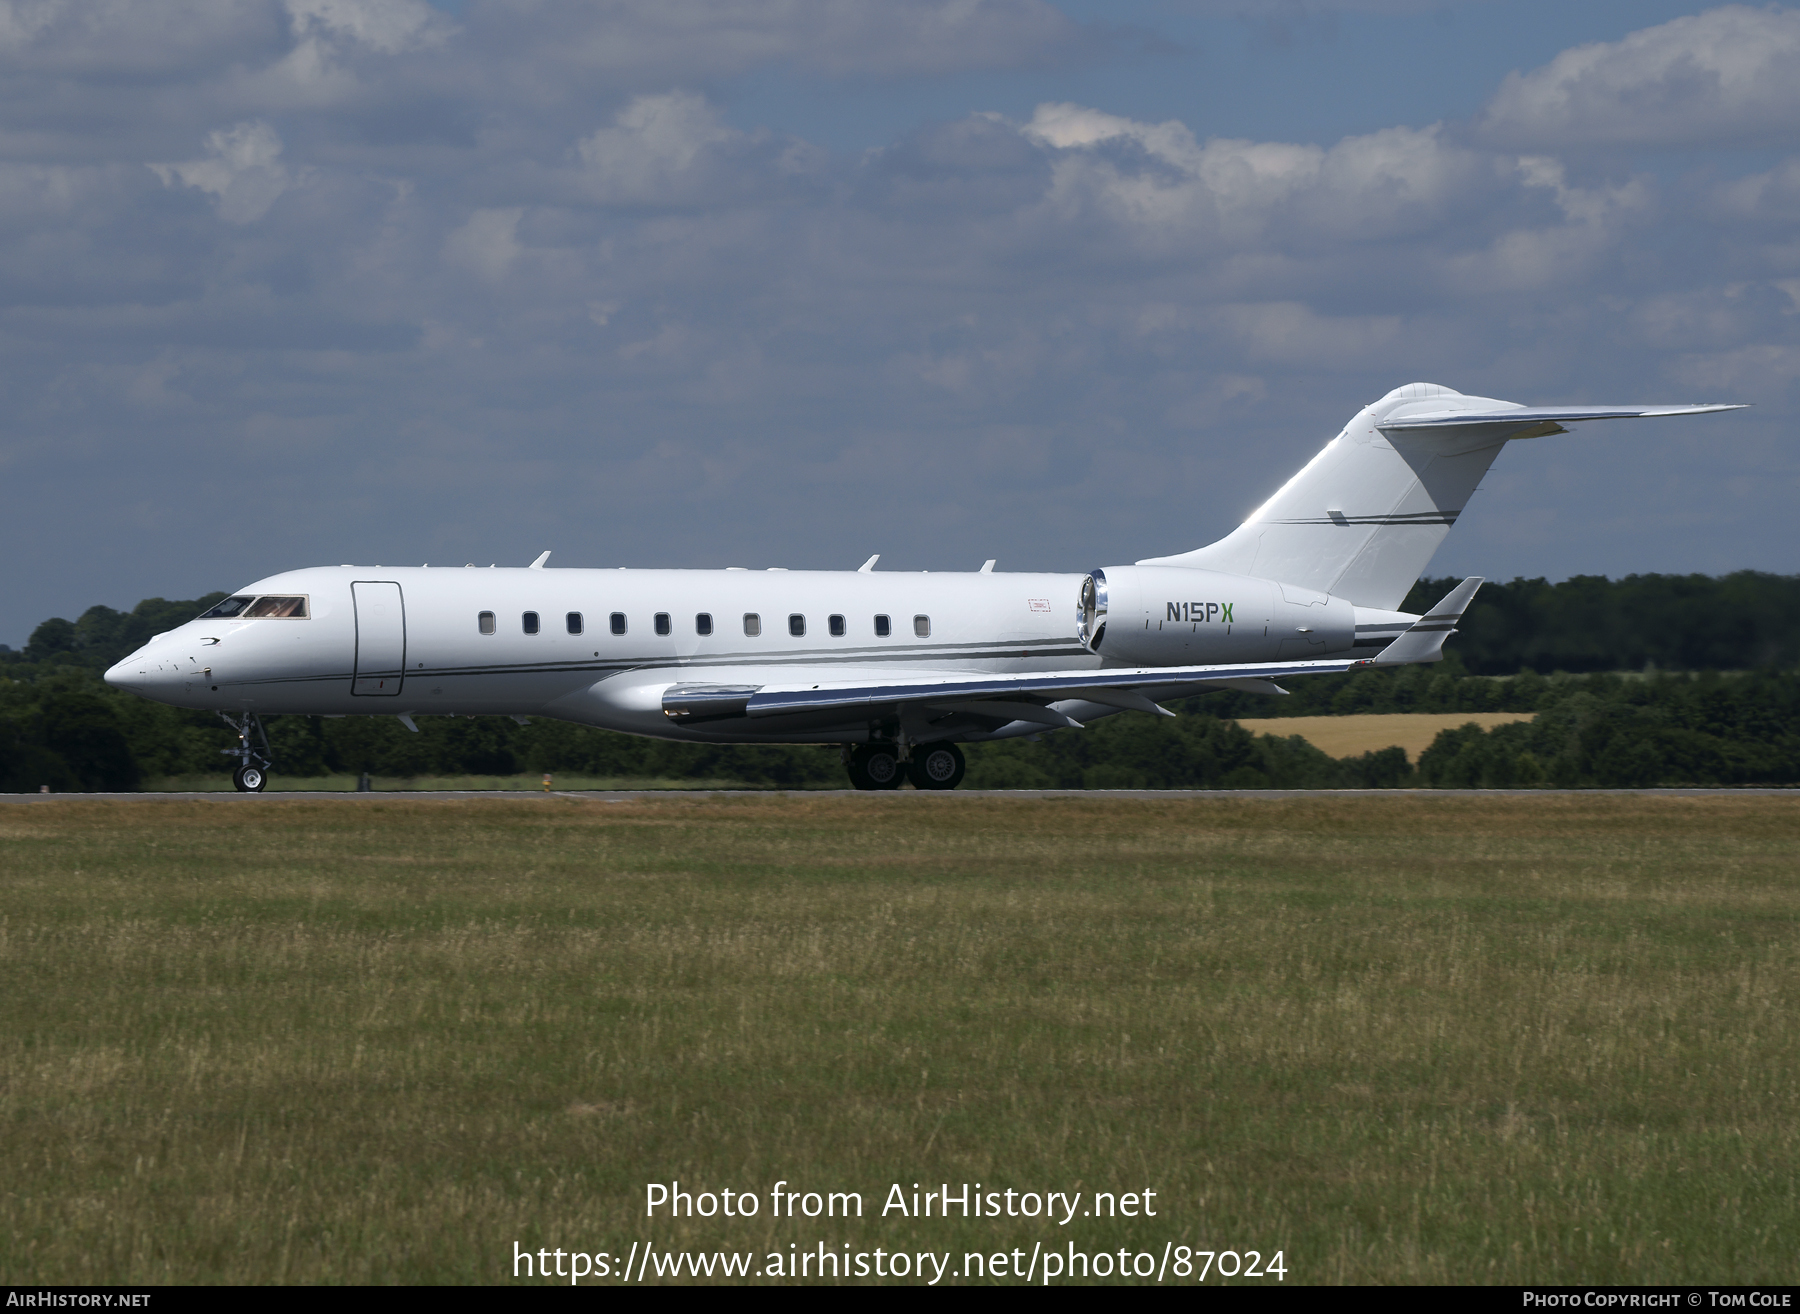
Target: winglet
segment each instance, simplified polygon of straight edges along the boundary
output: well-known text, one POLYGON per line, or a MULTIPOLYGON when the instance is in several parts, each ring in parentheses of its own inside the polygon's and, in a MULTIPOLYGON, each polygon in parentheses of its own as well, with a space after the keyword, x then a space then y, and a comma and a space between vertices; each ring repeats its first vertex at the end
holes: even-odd
POLYGON ((551 550, 546 550, 539 555, 530 565, 529 569, 543 569, 547 561, 551 554, 551 550))
POLYGON ((1442 659, 1442 646, 1462 617, 1477 590, 1484 582, 1483 577, 1468 577, 1458 585, 1435 606, 1379 653, 1373 660, 1373 664, 1394 664, 1435 662, 1442 659))
POLYGON ((872 573, 874 569, 875 563, 879 560, 880 554, 878 553, 873 555, 859 568, 857 573, 872 573))

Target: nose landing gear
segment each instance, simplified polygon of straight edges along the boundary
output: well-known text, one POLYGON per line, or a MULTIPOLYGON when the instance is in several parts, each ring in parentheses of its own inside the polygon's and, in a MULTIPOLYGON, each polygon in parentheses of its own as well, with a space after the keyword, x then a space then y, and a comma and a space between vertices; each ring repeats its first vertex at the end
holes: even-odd
POLYGON ((241 792, 261 792, 266 788, 268 771, 272 766, 272 755, 266 733, 258 716, 251 712, 236 718, 220 710, 219 715, 238 735, 240 747, 220 750, 224 755, 239 759, 239 764, 233 773, 234 787, 241 792), (260 749, 252 740, 252 734, 260 743, 260 749))

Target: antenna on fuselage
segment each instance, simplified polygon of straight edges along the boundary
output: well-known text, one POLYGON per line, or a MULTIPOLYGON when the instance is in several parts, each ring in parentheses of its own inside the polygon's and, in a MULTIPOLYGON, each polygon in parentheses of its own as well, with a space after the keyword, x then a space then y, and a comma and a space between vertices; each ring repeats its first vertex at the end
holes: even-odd
POLYGON ((872 573, 876 563, 881 555, 878 553, 873 555, 859 568, 857 573, 872 573))
POLYGON ((533 569, 543 569, 551 554, 551 550, 546 550, 539 555, 530 565, 528 568, 533 569))

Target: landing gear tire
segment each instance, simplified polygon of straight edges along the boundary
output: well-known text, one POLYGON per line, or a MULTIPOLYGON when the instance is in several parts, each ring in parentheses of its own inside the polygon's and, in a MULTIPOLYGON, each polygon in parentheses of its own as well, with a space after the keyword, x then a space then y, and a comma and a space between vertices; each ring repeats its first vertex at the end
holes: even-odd
POLYGON ((887 790, 897 788, 905 777, 905 769, 894 746, 885 744, 860 745, 852 752, 848 764, 848 770, 853 787, 862 790, 887 790))
POLYGON ((231 728, 238 738, 239 747, 219 750, 226 756, 238 759, 239 764, 232 774, 234 787, 240 792, 263 792, 267 783, 267 771, 272 765, 272 753, 266 733, 258 716, 250 712, 235 716, 221 710, 217 713, 231 728))
POLYGON ((908 773, 916 789, 950 790, 960 784, 966 772, 966 763, 962 751, 953 744, 942 744, 914 750, 908 773))

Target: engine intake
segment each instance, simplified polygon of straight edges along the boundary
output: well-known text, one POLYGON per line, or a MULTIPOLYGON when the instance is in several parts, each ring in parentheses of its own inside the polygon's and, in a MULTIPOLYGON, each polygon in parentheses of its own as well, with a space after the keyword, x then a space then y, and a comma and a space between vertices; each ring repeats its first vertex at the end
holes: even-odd
POLYGON ((1091 651, 1098 652, 1104 638, 1108 605, 1108 585, 1105 571, 1096 569, 1084 578, 1079 590, 1077 605, 1077 633, 1083 644, 1091 651))

